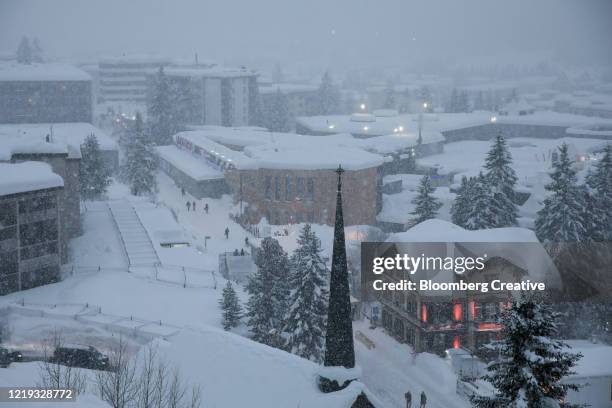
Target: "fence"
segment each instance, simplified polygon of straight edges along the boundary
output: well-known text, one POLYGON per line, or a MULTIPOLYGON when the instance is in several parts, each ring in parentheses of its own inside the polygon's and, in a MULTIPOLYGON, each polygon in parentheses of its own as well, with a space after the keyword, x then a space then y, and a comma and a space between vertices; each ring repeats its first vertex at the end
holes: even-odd
POLYGON ((131 316, 127 317, 103 313, 100 306, 87 303, 83 304, 77 303, 66 303, 50 304, 27 302, 23 299, 18 302, 9 305, 4 308, 8 312, 30 317, 42 317, 67 320, 74 320, 85 323, 95 325, 111 332, 120 333, 142 341, 150 341, 157 338, 168 338, 178 333, 182 328, 174 325, 166 324, 161 321, 153 321, 131 316))
POLYGON ((106 267, 104 266, 84 266, 74 265, 64 266, 63 271, 64 276, 73 276, 79 274, 91 274, 105 272, 127 272, 132 274, 137 277, 145 279, 153 279, 158 282, 190 288, 202 288, 217 289, 217 281, 215 271, 203 269, 187 267, 176 265, 158 264, 153 266, 106 267))

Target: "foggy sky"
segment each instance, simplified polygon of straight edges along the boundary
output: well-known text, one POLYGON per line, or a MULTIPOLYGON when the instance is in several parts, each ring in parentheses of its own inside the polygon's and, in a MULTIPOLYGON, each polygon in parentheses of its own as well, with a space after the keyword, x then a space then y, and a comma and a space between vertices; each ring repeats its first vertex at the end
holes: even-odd
POLYGON ((544 53, 565 61, 585 63, 610 63, 612 59, 612 1, 605 0, 324 0, 64 0, 0 0, 0 52, 13 51, 22 35, 37 36, 49 55, 80 59, 126 54, 152 54, 191 58, 196 51, 201 59, 232 63, 274 62, 328 66, 367 66, 380 62, 391 64, 430 58, 445 60, 463 60, 471 58, 544 53))

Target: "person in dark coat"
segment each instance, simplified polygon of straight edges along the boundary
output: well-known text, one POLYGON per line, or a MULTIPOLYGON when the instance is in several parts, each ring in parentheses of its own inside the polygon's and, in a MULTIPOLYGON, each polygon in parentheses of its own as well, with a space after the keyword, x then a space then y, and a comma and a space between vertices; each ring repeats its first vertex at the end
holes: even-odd
POLYGON ((196 203, 194 200, 192 203, 192 210, 195 211, 196 211, 196 203))
POLYGON ((224 232, 226 239, 230 238, 229 237, 229 229, 227 226, 224 232))
POLYGON ((245 254, 245 252, 243 248, 241 248, 240 252, 240 256, 244 256, 245 254))
POLYGON ((245 237, 245 246, 248 246, 249 245, 249 241, 248 237, 245 237))
POLYGON ((187 211, 189 212, 191 208, 191 202, 189 201, 186 202, 187 211))
POLYGON ((185 189, 183 188, 181 188, 181 192, 182 196, 185 196, 185 189))
POLYGON ((426 395, 424 391, 422 391, 420 397, 420 408, 426 408, 427 399, 426 395))
POLYGON ((407 408, 411 408, 412 404, 412 397, 410 391, 408 391, 405 393, 406 407, 407 408))
POLYGON ((204 209, 206 213, 207 215, 209 211, 209 207, 207 202, 204 207, 204 209))

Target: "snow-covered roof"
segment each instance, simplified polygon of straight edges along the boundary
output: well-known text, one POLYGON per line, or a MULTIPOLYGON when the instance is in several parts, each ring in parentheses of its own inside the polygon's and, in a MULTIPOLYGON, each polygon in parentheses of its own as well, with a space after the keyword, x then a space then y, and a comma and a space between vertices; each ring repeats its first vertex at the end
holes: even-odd
POLYGON ((46 189, 57 187, 63 187, 64 183, 63 178, 53 172, 49 164, 42 162, 33 162, 7 163, 0 163, 0 173, 3 177, 0 177, 0 196, 21 193, 46 189))
POLYGON ((290 133, 274 133, 257 130, 224 130, 216 128, 211 130, 188 131, 179 133, 174 137, 178 140, 183 139, 215 156, 224 162, 230 163, 238 169, 255 169, 259 168, 274 169, 296 169, 303 170, 336 169, 340 163, 346 170, 358 170, 382 165, 383 160, 381 155, 366 151, 361 145, 362 141, 347 134, 333 135, 323 137, 317 136, 307 136, 290 133), (226 145, 244 146, 244 151, 239 151, 230 149, 226 145))
POLYGON ((196 181, 224 178, 222 172, 209 166, 202 160, 195 157, 191 154, 173 145, 167 146, 158 146, 155 148, 159 156, 189 176, 196 181))
POLYGON ((164 69, 167 76, 192 77, 202 77, 223 78, 246 77, 256 75, 255 72, 244 67, 236 68, 231 68, 220 66, 216 66, 212 67, 168 67, 164 69))
MULTIPOLYGON (((408 132, 399 132, 391 134, 364 139, 358 139, 358 144, 363 148, 369 151, 382 154, 388 154, 396 152, 400 152, 405 149, 416 146, 418 143, 418 133, 408 132)), ((440 142, 444 142, 445 140, 444 136, 438 131, 423 131, 421 134, 422 140, 422 144, 427 144, 440 142)))
POLYGON ((72 65, 56 63, 43 63, 23 64, 12 63, 8 64, 0 64, 0 81, 92 81, 91 76, 84 71, 72 65))
POLYGON ((275 93, 278 91, 285 94, 294 93, 308 92, 308 93, 317 91, 318 86, 314 85, 304 84, 282 83, 272 83, 274 84, 260 85, 259 88, 259 94, 270 94, 275 93))
POLYGON ((47 143, 42 140, 3 135, 0 131, 0 161, 10 161, 13 155, 20 154, 43 154, 52 155, 59 154, 68 155, 69 149, 65 143, 56 141, 51 143, 47 143))
MULTIPOLYGON (((386 241, 400 243, 423 243, 432 242, 461 244, 460 252, 466 251, 481 252, 485 248, 488 260, 497 257, 503 258, 520 268, 526 271, 530 278, 538 282, 545 282, 548 287, 557 287, 561 284, 559 274, 551 259, 533 231, 525 228, 514 227, 479 230, 466 230, 450 222, 438 219, 431 219, 416 225, 405 232, 392 234, 386 241)), ((452 281, 455 277, 453 271, 440 271, 432 278, 439 281, 452 281)), ((442 294, 437 291, 431 294, 442 294)))
POLYGON ((62 143, 72 149, 71 158, 75 155, 79 156, 80 147, 89 135, 94 134, 98 141, 101 150, 118 150, 116 142, 100 129, 88 123, 42 123, 38 124, 0 124, 0 140, 6 137, 10 137, 20 139, 23 143, 38 144, 42 145, 46 143, 45 139, 47 135, 53 134, 52 141, 62 143))

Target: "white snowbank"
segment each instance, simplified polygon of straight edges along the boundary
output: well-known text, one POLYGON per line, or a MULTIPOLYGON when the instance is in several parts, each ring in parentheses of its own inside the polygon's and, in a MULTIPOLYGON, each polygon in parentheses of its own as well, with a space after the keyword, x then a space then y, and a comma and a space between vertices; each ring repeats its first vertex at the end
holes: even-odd
POLYGON ((171 145, 169 146, 157 146, 155 149, 160 157, 195 180, 199 181, 206 180, 223 178, 223 173, 209 166, 202 160, 195 157, 184 150, 178 148, 175 146, 171 145))
POLYGON ((0 163, 0 196, 59 187, 63 187, 64 183, 63 178, 53 172, 49 164, 42 162, 22 162, 20 163, 0 163))

